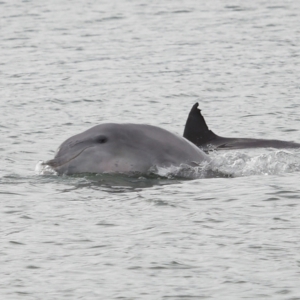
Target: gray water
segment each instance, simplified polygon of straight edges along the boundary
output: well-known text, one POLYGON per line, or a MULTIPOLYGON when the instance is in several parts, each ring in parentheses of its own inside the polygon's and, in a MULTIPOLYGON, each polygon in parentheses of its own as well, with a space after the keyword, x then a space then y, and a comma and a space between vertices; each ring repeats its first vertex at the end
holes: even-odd
POLYGON ((182 135, 188 113, 192 105, 198 101, 210 128, 219 135, 230 137, 274 138, 299 142, 300 100, 300 70, 299 66, 300 36, 300 1, 265 1, 59 1, 0 1, 0 67, 1 155, 0 192, 1 198, 0 295, 4 299, 300 299, 300 189, 299 184, 300 154, 298 150, 259 149, 211 153, 212 157, 221 170, 233 174, 232 178, 200 178, 189 180, 166 173, 147 178, 106 175, 69 177, 43 174, 36 167, 38 163, 52 158, 58 146, 67 138, 102 122, 128 122, 153 124, 182 135))

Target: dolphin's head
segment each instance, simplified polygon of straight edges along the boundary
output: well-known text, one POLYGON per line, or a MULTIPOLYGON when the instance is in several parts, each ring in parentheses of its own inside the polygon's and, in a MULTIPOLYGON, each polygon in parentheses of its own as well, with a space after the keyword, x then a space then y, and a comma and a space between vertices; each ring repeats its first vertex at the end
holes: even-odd
POLYGON ((137 137, 133 133, 126 130, 122 124, 107 124, 109 123, 96 126, 84 132, 71 137, 61 144, 56 153, 55 158, 44 163, 53 168, 57 173, 62 174, 89 173, 127 173, 135 171, 142 172, 146 172, 150 165, 147 160, 145 154, 143 154, 143 160, 139 158, 144 149, 137 148, 134 141, 137 137))
POLYGON ((59 174, 94 173, 130 173, 135 172, 142 173, 146 173, 156 167, 162 167, 179 166, 182 164, 194 165, 194 162, 199 163, 203 161, 209 161, 209 157, 194 145, 185 139, 156 126, 140 124, 123 124, 105 123, 94 127, 86 131, 76 135, 68 139, 59 147, 54 159, 45 162, 44 165, 50 166, 59 174))

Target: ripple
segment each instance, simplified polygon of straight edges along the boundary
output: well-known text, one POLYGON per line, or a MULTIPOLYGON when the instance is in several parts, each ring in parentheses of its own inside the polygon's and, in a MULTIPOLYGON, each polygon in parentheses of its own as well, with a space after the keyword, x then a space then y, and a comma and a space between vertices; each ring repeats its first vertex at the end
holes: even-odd
POLYGON ((207 1, 200 4, 195 1, 100 1, 73 1, 13 1, 1 2, 1 63, 1 149, 2 161, 0 173, 1 205, 1 295, 3 299, 27 298, 88 299, 223 299, 296 298, 299 293, 299 173, 299 152, 292 150, 256 149, 210 153, 216 169, 161 170, 153 174, 131 176, 91 175, 73 176, 41 175, 41 168, 35 173, 34 167, 40 159, 53 156, 58 140, 62 141, 80 128, 101 122, 145 123, 160 126, 181 135, 190 108, 198 100, 207 114, 207 121, 214 131, 225 136, 257 137, 299 141, 299 31, 299 1, 247 2, 230 3, 207 1))

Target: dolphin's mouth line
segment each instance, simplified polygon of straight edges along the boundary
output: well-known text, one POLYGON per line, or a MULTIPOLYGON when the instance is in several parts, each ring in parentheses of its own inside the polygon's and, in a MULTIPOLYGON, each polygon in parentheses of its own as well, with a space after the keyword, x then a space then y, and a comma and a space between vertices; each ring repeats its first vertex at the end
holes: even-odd
POLYGON ((74 156, 68 160, 62 163, 61 164, 57 162, 57 159, 59 159, 59 157, 57 158, 55 158, 46 162, 47 163, 43 163, 43 165, 49 165, 51 167, 55 168, 60 167, 68 163, 76 158, 83 152, 87 149, 93 146, 89 146, 87 147, 86 147, 74 156))

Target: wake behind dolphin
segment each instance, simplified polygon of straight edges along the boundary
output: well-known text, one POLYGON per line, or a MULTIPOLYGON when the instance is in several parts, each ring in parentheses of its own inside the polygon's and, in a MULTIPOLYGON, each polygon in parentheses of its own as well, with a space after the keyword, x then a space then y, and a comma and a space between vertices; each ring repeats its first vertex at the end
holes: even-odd
POLYGON ((54 158, 43 164, 50 166, 59 174, 98 173, 121 173, 128 174, 137 172, 140 173, 148 173, 151 169, 162 167, 167 168, 173 166, 178 167, 183 164, 190 166, 196 166, 203 162, 209 162, 210 158, 200 149, 186 139, 161 128, 154 126, 139 124, 124 124, 106 123, 94 127, 88 130, 69 138, 60 146, 54 158))

